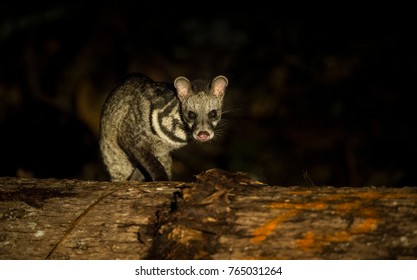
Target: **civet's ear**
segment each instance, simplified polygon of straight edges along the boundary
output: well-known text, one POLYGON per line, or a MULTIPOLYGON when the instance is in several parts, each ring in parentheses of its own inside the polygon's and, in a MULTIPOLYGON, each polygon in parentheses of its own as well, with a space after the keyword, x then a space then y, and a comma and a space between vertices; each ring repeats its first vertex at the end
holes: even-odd
POLYGON ((190 94, 191 90, 191 85, 190 81, 186 78, 182 76, 178 77, 177 77, 174 82, 174 87, 176 88, 178 95, 178 96, 181 101, 183 100, 190 94))
POLYGON ((219 75, 212 80, 210 89, 212 94, 213 94, 218 97, 223 98, 223 97, 225 94, 226 88, 228 84, 228 79, 224 76, 223 75, 219 75))

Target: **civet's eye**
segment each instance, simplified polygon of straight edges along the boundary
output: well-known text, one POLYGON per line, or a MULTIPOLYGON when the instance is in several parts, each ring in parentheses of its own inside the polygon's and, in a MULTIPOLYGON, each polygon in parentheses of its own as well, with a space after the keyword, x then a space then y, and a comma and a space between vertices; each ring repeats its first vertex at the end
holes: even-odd
POLYGON ((187 116, 188 116, 189 119, 194 120, 197 116, 197 114, 195 112, 189 111, 187 116))
POLYGON ((208 117, 213 119, 217 117, 217 111, 215 110, 213 110, 208 113, 208 117))

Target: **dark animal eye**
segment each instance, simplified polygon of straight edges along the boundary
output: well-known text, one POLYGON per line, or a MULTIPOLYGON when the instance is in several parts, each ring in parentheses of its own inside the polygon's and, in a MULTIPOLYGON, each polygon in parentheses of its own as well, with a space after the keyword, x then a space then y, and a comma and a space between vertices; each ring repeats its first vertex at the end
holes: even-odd
POLYGON ((208 117, 213 119, 217 117, 217 111, 215 110, 213 110, 208 113, 208 117))
POLYGON ((188 116, 189 119, 194 120, 197 116, 197 114, 195 112, 189 111, 187 116, 188 116))

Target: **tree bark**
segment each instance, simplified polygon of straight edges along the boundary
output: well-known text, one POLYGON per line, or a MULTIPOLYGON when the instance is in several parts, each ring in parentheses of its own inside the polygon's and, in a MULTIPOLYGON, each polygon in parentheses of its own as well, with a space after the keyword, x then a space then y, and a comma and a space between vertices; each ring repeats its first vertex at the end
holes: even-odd
POLYGON ((91 182, 72 180, 47 180, 3 178, 0 181, 0 259, 141 259, 146 255, 153 241, 155 221, 160 210, 165 208, 169 209, 176 183, 141 183, 133 182, 125 183, 91 182))
POLYGON ((254 180, 243 173, 232 173, 217 169, 211 169, 196 176, 196 182, 156 182, 150 183, 128 182, 124 183, 94 182, 73 180, 0 178, 0 259, 6 259, 417 259, 417 187, 392 188, 386 187, 292 187, 270 186, 254 180))

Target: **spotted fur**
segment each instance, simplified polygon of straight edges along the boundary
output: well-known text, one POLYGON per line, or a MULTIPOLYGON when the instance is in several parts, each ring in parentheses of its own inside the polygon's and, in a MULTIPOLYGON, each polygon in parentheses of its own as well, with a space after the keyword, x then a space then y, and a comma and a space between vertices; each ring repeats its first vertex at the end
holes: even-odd
POLYGON ((103 160, 112 181, 136 180, 141 181, 165 181, 171 179, 171 159, 170 152, 184 146, 193 139, 203 142, 211 140, 214 136, 214 129, 220 120, 223 98, 228 82, 227 78, 223 76, 218 76, 209 83, 199 81, 191 82, 185 77, 178 77, 173 84, 155 81, 141 74, 132 74, 110 94, 105 103, 102 110, 100 125, 100 148, 103 160))

